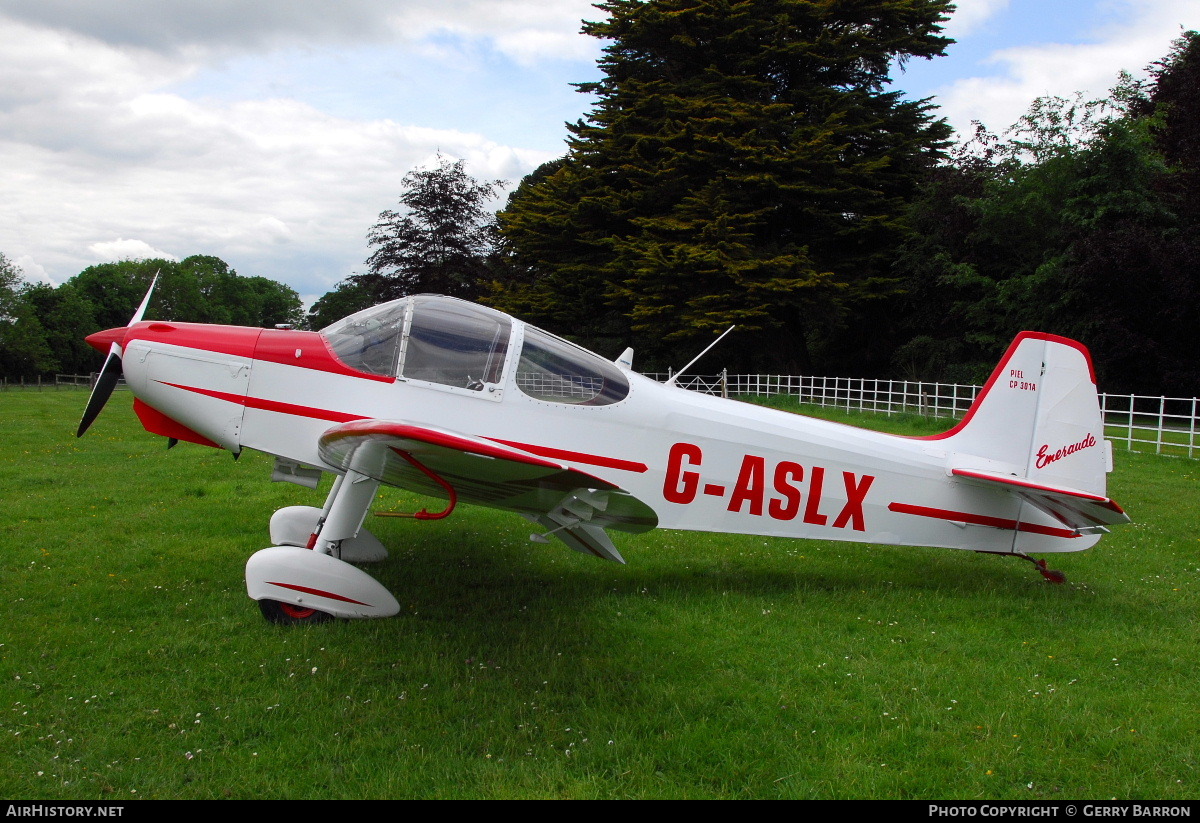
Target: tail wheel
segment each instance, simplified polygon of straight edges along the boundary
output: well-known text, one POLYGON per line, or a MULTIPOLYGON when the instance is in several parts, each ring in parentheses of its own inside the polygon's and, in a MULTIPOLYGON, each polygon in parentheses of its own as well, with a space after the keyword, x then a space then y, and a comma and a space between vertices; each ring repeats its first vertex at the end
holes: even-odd
POLYGON ((1042 559, 1033 560, 1033 558, 1029 558, 1035 565, 1043 577, 1051 583, 1060 584, 1065 583, 1067 579, 1065 573, 1059 570, 1051 569, 1047 566, 1046 560, 1042 559))
POLYGON ((1039 570, 1044 578, 1052 583, 1059 584, 1064 584, 1067 580, 1065 573, 1060 570, 1045 568, 1039 570))
POLYGON ((327 613, 308 607, 267 599, 263 599, 258 601, 261 612, 267 621, 274 624, 291 626, 320 624, 331 621, 334 617, 327 613))
POLYGON ((1011 553, 981 550, 977 550, 978 553, 1014 556, 1032 563, 1043 577, 1048 581, 1055 584, 1064 584, 1067 580, 1066 574, 1059 570, 1049 568, 1045 559, 1036 559, 1026 554, 1017 552, 1011 553))

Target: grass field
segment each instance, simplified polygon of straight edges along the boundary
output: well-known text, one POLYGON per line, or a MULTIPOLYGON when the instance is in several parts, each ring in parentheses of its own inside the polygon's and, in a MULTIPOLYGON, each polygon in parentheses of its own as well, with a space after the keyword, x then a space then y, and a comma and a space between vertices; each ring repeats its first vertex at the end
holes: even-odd
MULTIPOLYGON (((243 590, 243 561, 267 543, 267 519, 280 505, 321 503, 322 494, 268 481, 270 458, 248 452, 236 463, 226 453, 184 444, 173 450, 141 430, 120 393, 82 441, 73 437, 84 393, 0 393, 3 621, 0 625, 0 796, 12 799, 264 798, 806 798, 1171 799, 1200 797, 1199 686, 1200 531, 1196 530, 1199 462, 1119 451, 1110 490, 1135 519, 1089 551, 1052 559, 1072 582, 1053 587, 1027 563, 974 553, 668 532, 615 537, 626 567, 528 541, 529 524, 517 517, 466 507, 449 520, 429 523, 373 518, 368 524, 394 552, 374 573, 403 604, 398 618, 290 629, 267 625, 243 590)), ((858 416, 843 419, 920 434, 926 421, 858 416)), ((376 509, 413 506, 405 494, 385 489, 376 509)))

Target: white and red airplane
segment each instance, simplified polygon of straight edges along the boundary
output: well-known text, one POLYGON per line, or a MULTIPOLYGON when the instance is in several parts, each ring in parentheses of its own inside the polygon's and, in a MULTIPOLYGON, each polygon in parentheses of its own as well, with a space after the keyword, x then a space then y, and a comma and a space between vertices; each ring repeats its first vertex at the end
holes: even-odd
POLYGON ((1053 581, 1063 577, 1028 554, 1078 551, 1093 546, 1109 526, 1130 520, 1105 491, 1113 456, 1103 430, 1090 354, 1079 342, 1027 331, 1016 338, 964 419, 944 434, 923 438, 889 435, 680 389, 632 372, 630 350, 613 362, 497 311, 443 295, 411 296, 357 313, 319 332, 142 321, 149 293, 129 326, 92 334, 87 342, 110 354, 77 433, 84 434, 123 371, 143 427, 155 434, 229 450, 255 449, 276 456, 273 478, 315 487, 323 471, 337 476, 323 507, 292 506, 276 511, 270 522, 271 547, 253 554, 246 566, 247 590, 269 620, 285 623, 395 615, 399 604, 379 582, 349 563, 384 560, 387 550, 362 525, 381 482, 445 499, 444 510, 411 515, 422 520, 446 517, 462 502, 515 511, 542 526, 534 541, 556 537, 572 549, 624 563, 607 530, 639 533, 661 528, 951 548, 1015 555, 1034 562, 1053 581))

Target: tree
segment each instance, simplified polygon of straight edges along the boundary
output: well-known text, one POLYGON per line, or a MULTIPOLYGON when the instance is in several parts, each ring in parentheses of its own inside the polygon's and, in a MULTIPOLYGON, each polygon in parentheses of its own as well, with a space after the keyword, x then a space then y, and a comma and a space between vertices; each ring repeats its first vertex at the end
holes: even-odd
POLYGON ((286 285, 261 277, 242 277, 218 257, 199 255, 177 261, 163 259, 127 260, 90 266, 60 286, 22 283, 20 270, 0 253, 0 373, 13 377, 28 377, 55 371, 79 374, 97 369, 103 359, 83 339, 97 330, 125 327, 156 274, 160 278, 146 316, 153 319, 269 327, 279 324, 299 325, 305 320, 299 295, 286 285))
POLYGON ((749 367, 803 368, 836 337, 859 348, 870 338, 842 322, 851 311, 863 312, 892 290, 889 259, 903 234, 902 209, 949 136, 948 126, 932 118, 929 105, 886 90, 890 66, 913 57, 933 58, 950 42, 938 34, 950 7, 948 0, 609 0, 599 5, 608 19, 584 25, 584 32, 609 41, 600 64, 605 78, 578 86, 599 99, 588 118, 570 127, 569 151, 561 166, 520 191, 498 218, 514 273, 496 295, 500 306, 535 310, 534 319, 597 343, 620 334, 660 359, 677 361, 731 322, 741 324, 740 345, 723 346, 725 359, 749 367))
MULTIPOLYGON (((1168 392, 1190 397, 1200 395, 1200 33, 1189 30, 1176 40, 1167 56, 1151 66, 1144 96, 1131 107, 1130 116, 1147 128, 1149 140, 1164 166, 1151 182, 1162 210, 1172 217, 1163 221, 1142 219, 1126 224, 1124 258, 1131 263, 1112 280, 1124 286, 1142 309, 1138 329, 1152 343, 1149 361, 1127 362, 1121 378, 1130 385, 1147 386, 1141 390, 1155 393, 1168 392), (1136 248, 1150 241, 1153 248, 1136 248)), ((1097 244, 1091 249, 1093 262, 1102 267, 1113 267, 1117 255, 1097 244)), ((1122 344, 1114 339, 1114 350, 1122 344)))
POLYGON ((125 326, 157 273, 159 280, 146 316, 161 320, 271 327, 283 323, 298 324, 303 321, 302 302, 294 289, 263 277, 243 277, 216 256, 196 255, 177 261, 162 259, 127 260, 90 266, 67 282, 93 305, 98 328, 125 326))
POLYGON ((55 288, 43 282, 26 286, 24 295, 38 321, 44 329, 44 338, 56 362, 52 368, 44 368, 40 370, 71 374, 85 374, 96 368, 96 352, 85 341, 86 336, 101 328, 95 321, 93 304, 69 283, 55 288))
POLYGON ((375 292, 356 277, 352 277, 337 284, 334 289, 321 297, 310 308, 305 321, 305 327, 311 330, 320 330, 349 315, 380 302, 375 296, 375 292))
POLYGON ((19 310, 19 297, 22 284, 22 270, 16 265, 10 262, 4 254, 0 252, 0 322, 13 322, 19 310))
POLYGON ((904 274, 908 303, 903 312, 910 341, 897 352, 897 369, 930 378, 978 381, 986 372, 983 363, 1021 329, 1041 330, 1078 338, 1091 348, 1103 387, 1109 391, 1193 396, 1200 391, 1200 191, 1195 154, 1186 149, 1200 119, 1200 37, 1189 32, 1155 68, 1148 83, 1135 85, 1125 78, 1108 100, 1082 103, 1078 97, 1040 99, 1003 139, 982 133, 945 168, 939 169, 909 215, 915 231, 900 257, 897 270, 904 274))
POLYGON ((504 181, 479 182, 466 173, 464 160, 451 161, 439 155, 437 167, 416 169, 404 175, 400 200, 402 211, 385 210, 367 234, 368 244, 376 249, 367 260, 367 273, 348 278, 369 291, 376 303, 414 293, 429 292, 475 299, 489 272, 488 258, 494 245, 494 232, 486 205, 504 181))
POLYGON ((1133 114, 1153 119, 1152 130, 1156 145, 1178 174, 1175 181, 1178 194, 1189 201, 1189 212, 1194 216, 1200 212, 1200 162, 1200 32, 1188 31, 1176 41, 1167 57, 1150 66, 1151 83, 1145 94, 1134 103, 1133 114))
MULTIPOLYGON (((90 266, 66 282, 92 305, 96 330, 126 326, 157 272, 170 269, 176 265, 174 261, 162 259, 136 261, 127 260, 90 266)), ((190 320, 197 319, 192 317, 172 317, 172 312, 163 310, 166 293, 174 294, 175 290, 160 288, 165 284, 161 282, 147 314, 147 318, 190 320)))
POLYGON ((46 339, 46 331, 27 295, 28 286, 22 282, 22 270, 0 252, 0 374, 8 378, 30 377, 58 368, 58 363, 46 339))

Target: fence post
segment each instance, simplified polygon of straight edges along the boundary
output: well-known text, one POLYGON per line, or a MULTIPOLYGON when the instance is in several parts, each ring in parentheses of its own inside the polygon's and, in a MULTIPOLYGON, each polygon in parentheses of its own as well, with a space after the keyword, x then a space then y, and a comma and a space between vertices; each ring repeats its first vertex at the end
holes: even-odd
POLYGON ((1192 451, 1196 444, 1196 398, 1192 397, 1192 420, 1188 424, 1188 457, 1192 457, 1192 451))
POLYGON ((1159 399, 1158 424, 1156 453, 1162 453, 1163 438, 1163 434, 1165 422, 1165 396, 1161 396, 1159 399))
POLYGON ((1134 430, 1134 401, 1135 395, 1131 394, 1129 400, 1128 429, 1127 449, 1132 451, 1133 436, 1134 430))

